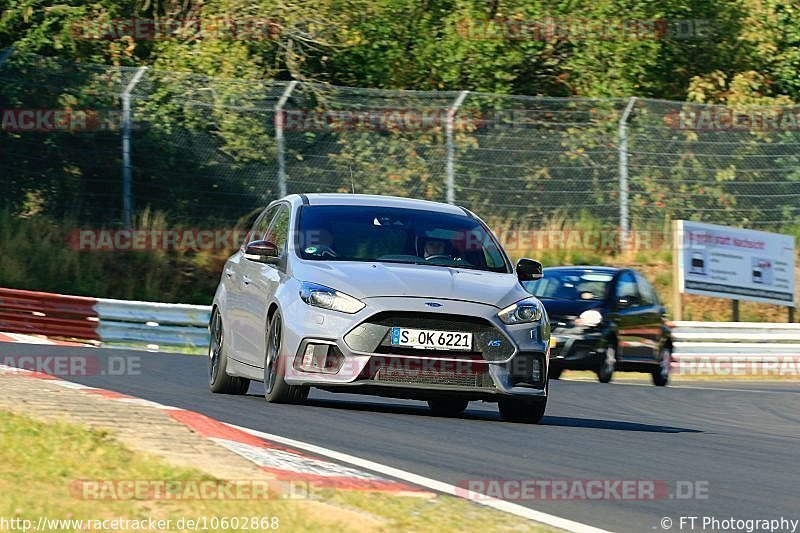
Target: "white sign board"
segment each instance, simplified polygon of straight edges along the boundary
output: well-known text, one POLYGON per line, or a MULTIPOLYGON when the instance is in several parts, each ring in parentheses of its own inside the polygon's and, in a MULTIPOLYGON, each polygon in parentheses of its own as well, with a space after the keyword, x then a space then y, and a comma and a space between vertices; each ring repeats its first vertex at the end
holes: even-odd
POLYGON ((795 240, 793 236, 687 221, 678 221, 676 229, 678 259, 679 287, 681 292, 686 293, 791 306, 795 306, 795 263, 796 259, 795 240))

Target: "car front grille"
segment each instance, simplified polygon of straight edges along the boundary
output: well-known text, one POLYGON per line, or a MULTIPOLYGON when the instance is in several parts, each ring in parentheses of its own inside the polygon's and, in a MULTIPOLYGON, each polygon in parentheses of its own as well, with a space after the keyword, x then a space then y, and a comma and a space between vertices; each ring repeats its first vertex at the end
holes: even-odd
POLYGON ((472 374, 450 371, 434 370, 414 370, 388 367, 380 369, 376 374, 374 380, 381 382, 385 382, 401 384, 411 384, 445 386, 467 387, 472 388, 483 388, 492 387, 490 377, 487 382, 488 375, 484 373, 476 373, 472 374))
POLYGON ((514 354, 514 347, 511 342, 505 335, 486 319, 475 317, 437 313, 399 312, 381 312, 369 318, 344 336, 344 340, 352 350, 359 352, 418 357, 449 358, 471 360, 478 358, 488 361, 504 361, 514 354), (468 332, 473 334, 473 351, 432 350, 423 352, 403 347, 392 346, 390 333, 391 327, 399 327, 445 331, 468 332))

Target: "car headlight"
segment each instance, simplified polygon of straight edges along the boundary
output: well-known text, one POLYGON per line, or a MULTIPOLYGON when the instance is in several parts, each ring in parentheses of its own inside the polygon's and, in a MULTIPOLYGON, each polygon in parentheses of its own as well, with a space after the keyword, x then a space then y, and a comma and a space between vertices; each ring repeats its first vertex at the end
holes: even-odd
POLYGON ((350 314, 356 313, 365 307, 365 304, 358 299, 329 287, 309 282, 302 282, 300 286, 300 296, 303 301, 309 305, 326 309, 338 311, 350 314))
POLYGON ((543 310, 541 302, 534 298, 529 298, 516 303, 500 311, 497 316, 506 324, 515 324, 535 322, 541 320, 543 316, 543 310))
POLYGON ((579 326, 584 326, 591 327, 596 326, 602 322, 603 318, 602 314, 599 311, 592 309, 584 311, 579 316, 574 323, 579 326))

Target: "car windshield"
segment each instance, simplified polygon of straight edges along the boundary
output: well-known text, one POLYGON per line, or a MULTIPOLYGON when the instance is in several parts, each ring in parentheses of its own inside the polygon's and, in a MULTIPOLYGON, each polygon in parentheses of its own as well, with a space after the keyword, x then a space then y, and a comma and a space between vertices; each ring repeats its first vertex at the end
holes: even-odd
POLYGON ((541 299, 576 300, 602 300, 606 298, 609 285, 613 277, 612 273, 593 270, 559 269, 546 269, 542 278, 534 281, 525 282, 524 287, 534 295, 541 299))
POLYGON ((496 242, 480 222, 470 216, 402 208, 336 205, 332 206, 306 206, 302 208, 296 240, 297 255, 306 260, 389 262, 463 268, 509 273, 506 261, 496 242))

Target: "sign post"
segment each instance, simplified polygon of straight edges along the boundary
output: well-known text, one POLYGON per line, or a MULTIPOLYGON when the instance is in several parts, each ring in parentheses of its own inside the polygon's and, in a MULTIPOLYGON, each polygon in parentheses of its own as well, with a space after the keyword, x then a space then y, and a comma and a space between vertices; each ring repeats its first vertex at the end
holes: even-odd
POLYGON ((680 256, 679 251, 683 246, 680 231, 680 220, 672 220, 672 240, 674 247, 672 256, 673 270, 673 316, 675 321, 680 321, 683 319, 682 306, 682 286, 680 270, 680 256))

